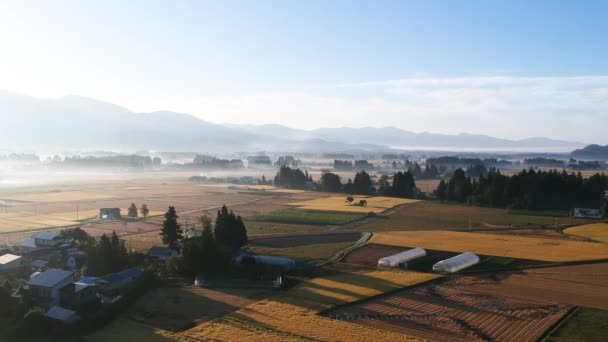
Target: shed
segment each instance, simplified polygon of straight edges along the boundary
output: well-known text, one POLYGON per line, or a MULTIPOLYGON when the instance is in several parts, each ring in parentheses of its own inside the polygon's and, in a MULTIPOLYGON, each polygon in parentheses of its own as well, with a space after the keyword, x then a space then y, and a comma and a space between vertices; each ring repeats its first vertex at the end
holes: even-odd
POLYGON ((0 257, 0 271, 4 271, 11 270, 18 268, 23 265, 22 264, 22 257, 17 255, 9 254, 5 254, 1 256, 0 257))
POLYGON ((473 253, 469 252, 464 253, 451 258, 440 261, 433 265, 433 270, 444 273, 454 273, 479 263, 480 259, 478 256, 473 253))

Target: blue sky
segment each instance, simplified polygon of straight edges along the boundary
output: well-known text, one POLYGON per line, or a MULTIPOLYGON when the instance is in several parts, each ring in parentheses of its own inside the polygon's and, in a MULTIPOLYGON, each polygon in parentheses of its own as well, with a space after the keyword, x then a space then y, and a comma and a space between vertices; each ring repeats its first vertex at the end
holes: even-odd
POLYGON ((40 97, 55 97, 72 94, 107 100, 139 112, 166 109, 191 113, 209 121, 235 123, 278 123, 307 129, 323 126, 395 126, 409 130, 447 133, 472 132, 511 138, 542 136, 608 144, 604 128, 608 126, 608 2, 602 1, 281 1, 7 1, 0 2, 0 42, 4 42, 0 58, 0 88, 40 97))

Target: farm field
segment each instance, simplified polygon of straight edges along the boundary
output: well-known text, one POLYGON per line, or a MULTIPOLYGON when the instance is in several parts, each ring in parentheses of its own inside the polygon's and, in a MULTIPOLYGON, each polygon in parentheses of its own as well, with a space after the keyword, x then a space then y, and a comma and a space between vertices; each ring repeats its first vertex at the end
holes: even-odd
POLYGON ((8 200, 26 202, 72 202, 77 201, 98 200, 115 198, 112 195, 94 192, 76 191, 53 191, 49 192, 25 193, 6 196, 2 196, 2 200, 8 200))
POLYGON ((567 234, 586 238, 601 242, 608 243, 608 223, 597 223, 585 225, 569 228, 564 231, 567 234))
POLYGON ((559 328, 550 335, 546 337, 543 341, 550 342, 567 342, 604 341, 608 333, 608 310, 602 310, 590 308, 578 308, 559 328))
POLYGON ((437 179, 429 179, 427 180, 417 180, 416 183, 416 187, 422 192, 429 194, 433 193, 437 188, 441 180, 437 179))
POLYGON ((339 225, 348 223, 365 217, 364 214, 353 212, 341 212, 319 211, 292 209, 287 209, 266 213, 260 213, 250 218, 250 220, 258 221, 284 223, 319 225, 339 225))
POLYGON ((297 207, 298 209, 343 212, 368 213, 370 212, 379 213, 399 205, 421 202, 418 200, 377 196, 378 197, 366 196, 353 196, 354 200, 353 203, 357 203, 361 200, 367 200, 367 206, 362 206, 352 205, 345 201, 346 195, 344 196, 334 196, 300 202, 289 203, 289 205, 297 207))
POLYGON ((505 229, 485 230, 473 231, 474 233, 489 234, 501 235, 501 234, 513 236, 532 237, 542 238, 549 239, 568 240, 579 241, 589 241, 588 238, 568 234, 558 231, 554 229, 534 228, 524 229, 518 228, 520 229, 505 229))
POLYGON ((354 242, 358 240, 361 236, 361 233, 355 232, 351 232, 347 233, 336 233, 314 234, 285 235, 283 236, 258 237, 249 240, 249 246, 279 248, 296 247, 310 245, 331 243, 354 242))
POLYGON ((600 309, 608 309, 608 293, 605 289, 608 285, 608 263, 540 268, 529 269, 517 272, 505 272, 493 275, 470 275, 458 277, 447 281, 446 286, 483 295, 495 295, 531 301, 543 301, 570 305, 592 307, 600 309))
POLYGON ((327 232, 327 226, 295 224, 276 222, 261 222, 245 219, 247 229, 249 237, 288 234, 299 234, 306 233, 315 234, 327 232))
POLYGON ((526 237, 491 234, 484 234, 446 231, 404 231, 402 232, 382 232, 374 234, 371 241, 372 243, 396 246, 411 247, 421 247, 427 249, 456 252, 472 252, 484 255, 508 257, 522 259, 552 262, 586 261, 608 259, 608 245, 599 243, 526 237))
POLYGON ((389 214, 380 216, 356 227, 357 230, 364 231, 409 230, 438 229, 448 230, 474 228, 486 228, 490 229, 505 228, 534 225, 552 227, 556 224, 560 225, 573 223, 586 224, 594 221, 582 219, 573 219, 565 217, 536 216, 513 214, 506 209, 488 208, 461 205, 444 204, 436 202, 424 201, 397 208, 389 214))
POLYGON ((307 192, 305 190, 281 188, 270 185, 238 185, 226 183, 213 183, 211 184, 197 184, 197 186, 215 188, 226 188, 227 190, 229 186, 242 187, 242 189, 236 188, 238 189, 229 189, 233 191, 241 191, 245 189, 247 190, 262 191, 277 193, 295 194, 307 192))
POLYGON ((469 341, 474 340, 497 341, 534 341, 571 309, 566 305, 520 300, 493 295, 481 295, 458 289, 442 284, 428 284, 344 307, 326 314, 329 317, 370 327, 387 330, 431 340, 450 341, 469 341))
MULTIPOLYGON (((396 254, 408 250, 410 248, 369 243, 348 254, 343 261, 344 263, 361 265, 373 267, 377 267, 377 263, 380 258, 396 254)), ((408 263, 407 268, 411 270, 428 272, 432 271, 432 265, 437 262, 451 257, 458 254, 453 252, 436 251, 426 249, 427 255, 423 258, 412 261, 408 263)))
POLYGON ((436 278, 437 275, 409 272, 372 271, 357 273, 347 273, 312 279, 303 283, 284 293, 257 303, 211 322, 200 325, 183 333, 184 336, 199 339, 223 340, 282 341, 309 339, 316 340, 349 341, 415 341, 419 339, 384 331, 371 329, 323 317, 316 315, 321 311, 342 304, 348 303, 436 278))
POLYGON ((336 242, 332 243, 327 243, 280 248, 274 247, 249 247, 247 251, 253 254, 277 256, 278 257, 285 257, 300 260, 323 260, 328 259, 340 251, 352 245, 352 242, 336 242))

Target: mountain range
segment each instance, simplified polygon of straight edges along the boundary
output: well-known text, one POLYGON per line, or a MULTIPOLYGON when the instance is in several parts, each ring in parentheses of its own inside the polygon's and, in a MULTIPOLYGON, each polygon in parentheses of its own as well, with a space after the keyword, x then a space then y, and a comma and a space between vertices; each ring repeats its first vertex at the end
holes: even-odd
POLYGON ((208 122, 188 114, 165 111, 146 113, 137 113, 116 105, 84 97, 71 96, 54 99, 40 99, 8 92, 0 92, 0 117, 2 121, 0 139, 0 151, 20 151, 27 150, 42 151, 106 149, 120 151, 150 150, 165 151, 224 152, 262 151, 275 152, 333 152, 386 151, 398 148, 418 149, 431 148, 443 148, 447 150, 472 149, 556 150, 567 151, 585 146, 585 144, 539 137, 520 140, 510 140, 481 135, 463 133, 455 135, 428 133, 417 133, 393 127, 335 128, 323 128, 312 130, 302 130, 274 124, 264 125, 225 125, 208 122))

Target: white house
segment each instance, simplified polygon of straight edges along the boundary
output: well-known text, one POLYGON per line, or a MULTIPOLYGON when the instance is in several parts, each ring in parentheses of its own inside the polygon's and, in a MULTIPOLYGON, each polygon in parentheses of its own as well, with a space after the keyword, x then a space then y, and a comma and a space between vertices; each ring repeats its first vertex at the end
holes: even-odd
POLYGON ((60 289, 72 283, 74 276, 74 272, 57 269, 51 269, 39 273, 31 278, 26 284, 34 300, 40 304, 48 304, 49 306, 58 305, 60 298, 60 289))
POLYGON ((0 271, 4 271, 11 270, 18 268, 23 265, 22 264, 22 257, 17 255, 9 254, 5 254, 1 256, 0 257, 0 271))

